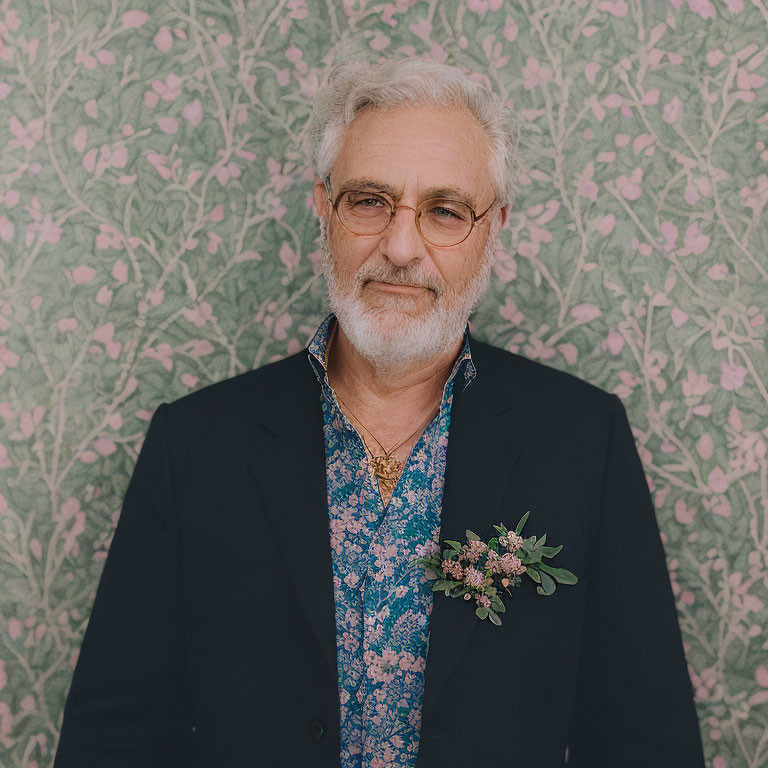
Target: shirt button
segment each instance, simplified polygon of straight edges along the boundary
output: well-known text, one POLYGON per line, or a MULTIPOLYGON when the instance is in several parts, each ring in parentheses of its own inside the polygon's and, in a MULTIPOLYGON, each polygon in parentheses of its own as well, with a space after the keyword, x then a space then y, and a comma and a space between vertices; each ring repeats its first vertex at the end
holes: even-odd
POLYGON ((321 721, 316 720, 311 723, 310 729, 312 737, 314 741, 318 742, 322 739, 325 734, 325 727, 321 721))

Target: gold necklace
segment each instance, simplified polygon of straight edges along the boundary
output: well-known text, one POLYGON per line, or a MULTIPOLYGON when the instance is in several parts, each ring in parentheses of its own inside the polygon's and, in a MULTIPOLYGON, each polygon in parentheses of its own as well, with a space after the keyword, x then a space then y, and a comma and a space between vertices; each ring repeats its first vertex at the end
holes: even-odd
POLYGON ((421 424, 417 429, 396 445, 388 450, 383 445, 372 432, 352 411, 337 391, 336 396, 352 416, 374 439, 384 453, 383 455, 375 455, 361 434, 361 438, 367 453, 369 463, 379 481, 383 495, 388 499, 392 494, 404 467, 404 462, 392 455, 394 452, 427 426, 439 409, 439 405, 431 412, 426 421, 421 424))

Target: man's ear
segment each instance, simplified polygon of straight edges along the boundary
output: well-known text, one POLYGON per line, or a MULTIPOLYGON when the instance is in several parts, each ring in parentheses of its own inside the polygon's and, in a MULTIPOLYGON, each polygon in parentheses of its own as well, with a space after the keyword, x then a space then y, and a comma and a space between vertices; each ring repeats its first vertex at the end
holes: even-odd
POLYGON ((315 181, 313 188, 313 194, 316 211, 323 225, 327 225, 330 206, 326 189, 322 179, 317 175, 315 181))
POLYGON ((508 204, 499 209, 498 213, 493 218, 491 226, 491 234, 494 240, 497 237, 500 231, 504 226, 508 218, 509 210, 509 206, 508 204))

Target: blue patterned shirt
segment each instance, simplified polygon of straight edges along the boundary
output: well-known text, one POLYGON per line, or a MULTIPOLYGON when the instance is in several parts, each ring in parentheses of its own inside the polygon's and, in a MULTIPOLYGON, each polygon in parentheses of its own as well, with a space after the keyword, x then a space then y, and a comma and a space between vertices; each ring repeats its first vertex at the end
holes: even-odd
POLYGON ((433 593, 421 567, 414 567, 412 561, 424 553, 423 547, 429 540, 438 544, 451 407, 455 381, 465 390, 475 375, 467 333, 443 392, 439 410, 415 444, 388 504, 384 504, 375 478, 368 466, 365 447, 358 433, 341 410, 327 378, 326 356, 335 318, 330 314, 318 329, 308 347, 309 359, 321 384, 329 519, 334 589, 342 768, 395 768, 415 766, 419 743, 424 682, 433 593))

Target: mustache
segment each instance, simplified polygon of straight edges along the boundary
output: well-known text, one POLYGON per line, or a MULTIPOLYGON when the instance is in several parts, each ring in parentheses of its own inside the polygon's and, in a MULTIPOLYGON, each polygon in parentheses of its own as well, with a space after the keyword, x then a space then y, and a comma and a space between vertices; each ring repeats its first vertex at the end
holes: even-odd
POLYGON ((363 284, 370 281, 376 281, 399 285, 408 285, 422 287, 431 290, 438 296, 442 295, 445 288, 444 284, 435 277, 431 275, 420 274, 418 270, 411 267, 398 267, 392 268, 384 265, 374 266, 367 266, 363 265, 358 271, 356 275, 357 280, 363 284))

